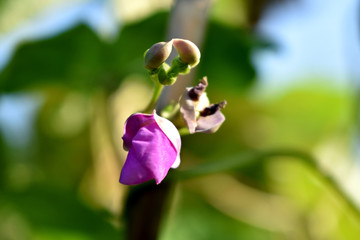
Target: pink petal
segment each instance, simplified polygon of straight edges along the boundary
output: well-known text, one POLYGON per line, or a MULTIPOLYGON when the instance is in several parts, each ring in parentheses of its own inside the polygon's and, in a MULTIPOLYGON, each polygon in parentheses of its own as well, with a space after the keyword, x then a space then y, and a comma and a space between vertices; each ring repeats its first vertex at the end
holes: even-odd
POLYGON ((133 139, 140 128, 147 125, 155 122, 155 120, 152 114, 148 114, 136 113, 129 117, 125 123, 124 130, 124 134, 122 138, 123 140, 123 145, 125 150, 127 150, 131 148, 132 142, 131 144, 132 140, 133 139))
POLYGON ((160 128, 156 122, 138 129, 139 130, 133 138, 131 147, 127 158, 122 170, 120 178, 120 182, 128 185, 139 184, 154 178, 156 182, 158 184, 164 179, 170 168, 174 163, 177 158, 178 154, 177 150, 169 139, 160 128))
POLYGON ((150 180, 154 178, 145 167, 140 160, 136 157, 135 152, 132 147, 130 150, 127 156, 126 161, 122 169, 120 177, 120 181, 122 184, 131 185, 139 184, 150 180))

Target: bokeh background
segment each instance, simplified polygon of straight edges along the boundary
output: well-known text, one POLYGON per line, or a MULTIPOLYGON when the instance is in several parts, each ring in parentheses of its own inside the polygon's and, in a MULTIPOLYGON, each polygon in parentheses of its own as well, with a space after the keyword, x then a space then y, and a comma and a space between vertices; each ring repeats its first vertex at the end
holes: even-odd
MULTIPOLYGON (((183 137, 182 164, 178 171, 209 162, 222 162, 239 157, 247 151, 296 150, 313 155, 322 170, 344 189, 344 196, 336 195, 318 172, 311 171, 300 158, 279 157, 253 162, 240 169, 185 180, 177 183, 172 202, 161 226, 160 240, 195 239, 250 239, 254 240, 273 239, 360 240, 360 218, 345 202, 344 197, 360 205, 359 126, 360 55, 359 20, 360 4, 358 0, 268 0, 197 0, 191 1, 179 0, 176 4, 187 4, 202 11, 198 19, 186 27, 192 34, 201 33, 201 62, 194 72, 194 81, 206 75, 209 81, 208 96, 213 103, 227 99, 228 105, 223 111, 227 119, 218 132, 212 135, 200 134, 183 137)), ((126 155, 121 140, 123 123, 130 114, 144 108, 151 95, 151 82, 142 63, 143 52, 156 42, 165 41, 175 26, 169 23, 177 5, 171 0, 25 0, 1 0, 0 5, 0 240, 46 239, 125 239, 124 206, 128 188, 117 181, 126 155)), ((187 18, 187 11, 180 11, 179 18, 187 18)))

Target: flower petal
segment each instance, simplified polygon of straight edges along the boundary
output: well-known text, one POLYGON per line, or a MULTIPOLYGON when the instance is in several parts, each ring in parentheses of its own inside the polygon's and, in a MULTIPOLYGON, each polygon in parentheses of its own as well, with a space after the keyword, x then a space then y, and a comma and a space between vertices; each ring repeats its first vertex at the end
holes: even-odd
POLYGON ((188 128, 190 133, 194 133, 195 132, 196 124, 196 115, 195 106, 193 100, 189 97, 188 92, 189 90, 187 89, 180 101, 180 111, 183 118, 188 128))
POLYGON ((175 161, 171 167, 171 168, 175 169, 178 168, 181 162, 180 157, 180 155, 179 152, 175 161))
POLYGON ((198 132, 213 133, 217 131, 221 125, 225 120, 225 116, 221 113, 221 109, 225 107, 227 103, 226 101, 222 101, 222 102, 215 104, 213 104, 207 107, 202 111, 200 112, 200 116, 197 122, 196 132, 198 132))
POLYGON ((196 132, 199 132, 212 133, 216 132, 224 121, 225 121, 225 117, 220 111, 217 111, 213 114, 208 116, 202 117, 204 116, 200 116, 197 122, 196 132))
POLYGON ((130 149, 132 144, 132 140, 141 127, 142 127, 155 122, 155 120, 152 114, 148 114, 136 113, 132 115, 126 120, 124 127, 124 134, 122 138, 123 140, 123 146, 125 150, 126 150, 130 149))
POLYGON ((179 133, 177 129, 172 122, 165 118, 158 116, 154 110, 153 115, 156 122, 160 128, 168 138, 171 142, 179 154, 180 153, 181 145, 181 138, 179 133))
POLYGON ((127 156, 126 160, 121 172, 120 179, 120 183, 127 185, 133 185, 142 183, 150 180, 154 178, 153 176, 148 170, 142 163, 141 160, 136 157, 135 152, 131 147, 127 156))
POLYGON ((138 129, 139 130, 132 140, 132 145, 125 163, 122 170, 120 178, 120 182, 128 185, 139 184, 154 178, 158 185, 165 177, 171 167, 175 162, 178 156, 178 152, 174 145, 160 128, 156 122, 138 129))
POLYGON ((190 98, 194 101, 199 101, 201 96, 205 93, 205 91, 208 85, 207 77, 206 76, 202 78, 197 85, 191 88, 186 89, 189 90, 187 94, 188 94, 190 98))

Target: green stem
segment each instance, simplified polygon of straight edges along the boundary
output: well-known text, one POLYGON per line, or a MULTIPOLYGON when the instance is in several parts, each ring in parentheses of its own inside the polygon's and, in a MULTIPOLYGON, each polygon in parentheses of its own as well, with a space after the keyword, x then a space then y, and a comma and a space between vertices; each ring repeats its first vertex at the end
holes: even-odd
POLYGON ((345 204, 358 219, 360 222, 360 211, 359 207, 347 194, 335 179, 329 175, 318 169, 314 169, 314 171, 319 173, 319 175, 327 186, 337 195, 339 199, 342 199, 345 204))
POLYGON ((174 103, 172 102, 167 106, 170 106, 170 110, 167 109, 167 107, 164 108, 162 112, 162 117, 164 117, 173 122, 174 120, 175 122, 178 114, 179 114, 180 108, 180 104, 178 103, 174 105, 174 103))
POLYGON ((290 157, 295 158, 306 164, 323 182, 337 197, 343 201, 346 206, 354 215, 360 222, 360 211, 359 207, 345 192, 335 179, 323 170, 312 156, 306 153, 295 150, 277 150, 261 153, 250 152, 228 158, 221 161, 216 161, 209 163, 199 165, 191 169, 173 172, 169 177, 178 180, 184 180, 188 179, 231 170, 240 169, 260 161, 277 157, 290 157))
POLYGON ((158 79, 158 75, 156 74, 154 74, 150 76, 154 83, 155 84, 153 94, 151 99, 148 105, 143 112, 146 113, 152 113, 152 112, 155 108, 157 101, 158 100, 163 88, 163 85, 159 83, 158 79))

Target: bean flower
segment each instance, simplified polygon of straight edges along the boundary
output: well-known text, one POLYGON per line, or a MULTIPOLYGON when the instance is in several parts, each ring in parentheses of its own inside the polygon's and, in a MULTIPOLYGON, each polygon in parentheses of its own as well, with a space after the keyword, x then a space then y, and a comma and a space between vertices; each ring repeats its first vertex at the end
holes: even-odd
POLYGON ((179 133, 175 126, 168 120, 157 115, 155 111, 151 114, 135 113, 128 118, 124 127, 123 143, 124 149, 129 151, 124 165, 121 172, 120 178, 120 182, 127 185, 133 185, 142 183, 150 180, 155 179, 156 184, 160 184, 167 174, 170 168, 177 168, 180 163, 180 153, 181 141, 179 133))

